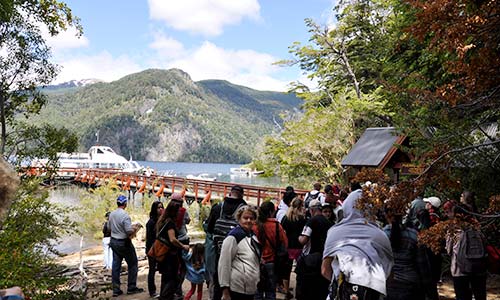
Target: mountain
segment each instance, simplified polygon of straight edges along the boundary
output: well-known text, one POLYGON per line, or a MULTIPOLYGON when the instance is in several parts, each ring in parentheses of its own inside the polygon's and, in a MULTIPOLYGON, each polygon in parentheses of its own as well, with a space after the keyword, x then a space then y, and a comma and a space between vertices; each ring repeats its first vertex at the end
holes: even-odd
POLYGON ((244 163, 249 161, 262 137, 276 130, 276 125, 281 123, 280 113, 297 110, 302 101, 293 94, 255 90, 220 80, 207 80, 194 82, 187 73, 177 69, 164 70, 151 69, 129 75, 110 83, 98 82, 90 85, 61 87, 57 89, 46 89, 48 100, 46 105, 33 120, 37 123, 45 122, 57 126, 64 126, 75 132, 80 138, 80 150, 85 151, 95 143, 95 133, 99 131, 99 143, 110 146, 119 153, 127 157, 131 154, 136 160, 244 163))
POLYGON ((55 90, 71 88, 78 87, 82 87, 93 84, 98 83, 104 81, 97 79, 83 79, 79 80, 73 80, 54 85, 50 85, 44 88, 46 90, 55 90))

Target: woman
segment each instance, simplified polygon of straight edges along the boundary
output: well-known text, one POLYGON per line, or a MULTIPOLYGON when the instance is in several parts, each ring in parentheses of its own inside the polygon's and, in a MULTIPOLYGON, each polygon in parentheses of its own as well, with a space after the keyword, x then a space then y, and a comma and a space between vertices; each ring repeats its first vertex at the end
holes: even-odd
POLYGON ((473 295, 475 300, 487 300, 486 288, 487 270, 487 260, 486 256, 476 258, 473 262, 462 258, 466 257, 463 251, 469 251, 473 254, 480 252, 485 253, 484 244, 485 246, 485 238, 478 229, 474 227, 478 222, 469 212, 469 207, 464 209, 461 205, 456 205, 451 208, 450 218, 456 219, 462 226, 462 228, 447 234, 446 241, 446 249, 451 257, 451 262, 450 266, 456 298, 458 300, 471 300, 473 295), (470 245, 471 248, 463 245, 470 245))
POLYGON ((267 201, 260 204, 257 225, 253 228, 263 248, 261 261, 264 265, 266 272, 266 283, 258 285, 258 291, 255 296, 255 300, 262 300, 260 299, 272 300, 276 300, 276 286, 277 280, 283 277, 282 267, 276 264, 276 256, 278 249, 278 238, 279 240, 279 244, 283 246, 287 249, 288 243, 287 237, 280 223, 274 218, 272 218, 275 208, 274 204, 270 201, 267 201))
POLYGON ((257 290, 257 284, 259 280, 260 273, 259 269, 261 252, 259 243, 252 229, 257 218, 257 212, 255 208, 247 205, 238 208, 235 216, 239 223, 239 225, 230 231, 228 235, 223 242, 218 267, 218 277, 220 286, 222 290, 222 300, 252 300, 257 290))
POLYGON ((402 224, 402 215, 393 215, 390 210, 386 210, 385 216, 388 223, 383 229, 389 238, 394 256, 394 265, 392 270, 392 274, 387 281, 387 295, 386 300, 424 300, 425 296, 426 286, 431 285, 431 275, 430 277, 431 267, 425 249, 417 245, 417 231, 412 228, 408 228, 402 224))
POLYGON ((184 250, 189 251, 189 245, 184 245, 177 239, 178 233, 176 226, 176 221, 180 205, 171 200, 160 217, 156 225, 157 236, 160 237, 168 241, 170 249, 166 257, 162 262, 158 262, 158 269, 161 274, 161 290, 159 299, 164 300, 173 300, 178 284, 179 256, 179 250, 185 249, 184 250))
POLYGON ((297 197, 293 199, 285 217, 282 220, 281 224, 286 233, 288 241, 288 251, 289 259, 287 267, 283 281, 284 291, 287 299, 292 299, 293 297, 289 290, 289 281, 292 268, 293 264, 293 260, 297 260, 301 253, 303 247, 298 240, 306 223, 304 204, 300 198, 297 197))
POLYGON ((109 218, 110 212, 108 212, 104 215, 106 220, 103 224, 103 228, 102 230, 103 234, 103 238, 102 240, 103 244, 104 258, 104 268, 109 270, 112 269, 113 252, 109 245, 110 244, 111 236, 111 229, 109 225, 109 218))
MULTIPOLYGON (((154 201, 151 206, 150 212, 149 214, 150 218, 146 224, 146 240, 145 251, 147 255, 154 242, 156 238, 156 224, 158 220, 159 216, 161 216, 163 211, 163 204, 159 201, 154 201)), ((156 262, 154 258, 148 256, 148 263, 149 267, 148 274, 148 290, 151 297, 157 297, 155 281, 156 266, 156 262)))

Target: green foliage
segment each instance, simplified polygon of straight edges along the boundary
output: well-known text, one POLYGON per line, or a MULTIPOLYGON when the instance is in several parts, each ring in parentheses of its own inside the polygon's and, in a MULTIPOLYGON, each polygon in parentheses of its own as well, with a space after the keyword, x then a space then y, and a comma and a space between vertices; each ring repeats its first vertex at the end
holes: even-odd
POLYGON ((290 48, 290 52, 295 56, 295 60, 281 62, 281 64, 296 64, 309 73, 310 78, 318 82, 318 90, 312 90, 297 82, 294 89, 304 101, 305 114, 290 118, 285 124, 283 131, 277 136, 267 138, 264 149, 255 161, 263 166, 267 174, 271 169, 278 174, 287 177, 289 182, 301 185, 305 187, 317 180, 332 182, 339 179, 343 171, 340 163, 364 129, 370 126, 385 126, 392 125, 393 112, 387 108, 382 81, 384 66, 383 62, 387 60, 391 50, 389 40, 393 38, 388 33, 394 24, 394 17, 391 13, 390 1, 343 1, 336 8, 338 22, 332 27, 321 26, 309 19, 305 21, 311 35, 310 44, 306 45, 295 43, 290 48))
POLYGON ((21 185, 11 207, 0 234, 0 243, 3 249, 0 253, 0 287, 22 286, 24 293, 32 299, 77 299, 77 295, 71 295, 62 291, 56 292, 56 288, 65 283, 67 279, 60 275, 61 267, 53 263, 53 259, 57 252, 55 248, 59 239, 64 235, 75 233, 77 228, 75 222, 68 217, 69 209, 49 202, 47 190, 40 187, 40 182, 36 180, 24 180, 21 185))
POLYGON ((40 24, 46 25, 51 35, 55 35, 71 26, 76 26, 78 30, 81 30, 78 19, 73 16, 70 9, 63 3, 55 0, 41 1, 28 1, 24 0, 14 1, 2 1, 0 29, 0 49, 4 50, 0 54, 0 154, 4 155, 11 150, 6 149, 6 143, 15 144, 19 141, 12 140, 8 133, 8 125, 12 125, 15 115, 22 115, 27 116, 39 112, 46 99, 37 87, 48 85, 57 74, 57 66, 49 61, 51 55, 50 48, 46 45, 41 33, 40 24))

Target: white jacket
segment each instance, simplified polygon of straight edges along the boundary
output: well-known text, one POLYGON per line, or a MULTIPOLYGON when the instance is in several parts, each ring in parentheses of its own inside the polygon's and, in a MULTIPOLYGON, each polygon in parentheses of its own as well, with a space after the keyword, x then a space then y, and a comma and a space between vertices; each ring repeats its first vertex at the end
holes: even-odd
POLYGON ((231 291, 243 294, 252 295, 256 293, 260 275, 259 264, 260 266, 260 249, 257 248, 258 242, 256 236, 252 233, 250 234, 246 232, 239 226, 232 230, 224 240, 222 246, 221 252, 218 264, 218 276, 220 288, 229 287, 231 291))

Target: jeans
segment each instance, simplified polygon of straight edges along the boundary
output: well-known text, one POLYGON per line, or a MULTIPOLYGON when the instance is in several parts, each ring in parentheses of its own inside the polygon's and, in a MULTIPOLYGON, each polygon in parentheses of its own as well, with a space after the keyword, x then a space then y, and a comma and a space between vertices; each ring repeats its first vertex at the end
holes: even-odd
POLYGON ((127 263, 128 267, 128 275, 127 290, 130 291, 136 289, 137 278, 138 268, 138 262, 135 249, 130 239, 126 239, 120 240, 111 238, 110 245, 113 251, 112 278, 112 285, 114 293, 121 291, 120 286, 120 281, 121 265, 124 258, 127 263))
POLYGON ((161 278, 161 288, 159 300, 173 300, 175 297, 175 293, 177 289, 178 285, 178 273, 179 263, 177 254, 168 254, 163 262, 161 262, 161 266, 160 271, 162 275, 161 278))
POLYGON ((266 279, 267 281, 264 285, 263 283, 264 288, 259 287, 257 292, 255 295, 254 299, 257 300, 275 300, 276 298, 276 278, 274 268, 274 263, 270 262, 272 263, 266 263, 264 266, 267 273, 266 279))
POLYGON ((155 294, 156 294, 155 275, 157 267, 156 266, 156 260, 153 258, 148 256, 148 268, 149 266, 147 281, 148 279, 148 291, 151 296, 155 294))
POLYGON ((486 300, 486 275, 472 275, 470 276, 465 276, 453 277, 454 288, 456 296, 456 300, 471 300, 473 294, 475 300, 486 300))

